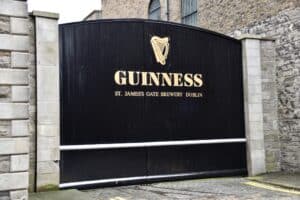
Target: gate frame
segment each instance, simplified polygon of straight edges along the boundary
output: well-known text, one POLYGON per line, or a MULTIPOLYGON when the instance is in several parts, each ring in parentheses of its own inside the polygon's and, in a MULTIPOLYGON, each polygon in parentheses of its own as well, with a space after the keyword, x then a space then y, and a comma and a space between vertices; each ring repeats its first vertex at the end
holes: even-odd
MULTIPOLYGON (((59 166, 60 156, 60 150, 64 150, 65 146, 60 146, 60 88, 59 81, 60 77, 59 62, 58 14, 36 11, 31 14, 35 17, 36 29, 35 38, 36 36, 36 57, 37 79, 37 157, 36 180, 36 187, 37 191, 42 191, 56 189, 60 188, 60 170, 59 166)), ((261 61, 260 48, 261 37, 246 35, 239 38, 242 42, 243 78, 244 109, 245 121, 245 129, 247 152, 247 163, 248 175, 253 176, 266 172, 265 159, 265 152, 263 126, 262 93, 261 61)))

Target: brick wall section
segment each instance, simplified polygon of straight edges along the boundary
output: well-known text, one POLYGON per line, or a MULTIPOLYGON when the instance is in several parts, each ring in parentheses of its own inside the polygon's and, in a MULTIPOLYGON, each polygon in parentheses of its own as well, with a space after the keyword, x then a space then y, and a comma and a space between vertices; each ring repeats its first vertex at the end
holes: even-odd
POLYGON ((236 33, 248 33, 260 35, 266 37, 271 37, 275 39, 275 56, 276 62, 273 67, 271 63, 266 63, 265 67, 269 67, 270 73, 276 73, 276 81, 278 101, 278 124, 274 118, 274 113, 270 110, 275 106, 276 96, 271 97, 267 96, 274 94, 274 86, 267 76, 264 85, 265 100, 264 109, 267 112, 264 116, 264 129, 267 140, 266 146, 270 149, 267 155, 267 162, 269 162, 269 169, 273 171, 278 168, 278 164, 276 160, 278 159, 278 153, 277 149, 280 148, 280 158, 281 168, 283 171, 300 172, 300 73, 300 7, 292 9, 289 9, 282 11, 277 15, 266 19, 262 21, 253 23, 244 28, 238 30, 236 33), (277 125, 279 129, 279 136, 280 144, 277 143, 277 125))
POLYGON ((29 148, 29 143, 28 134, 29 136, 28 121, 29 116, 28 107, 29 92, 28 81, 28 24, 27 5, 26 1, 8 0, 0 0, 0 199, 3 200, 27 199, 29 158, 28 154, 29 148))

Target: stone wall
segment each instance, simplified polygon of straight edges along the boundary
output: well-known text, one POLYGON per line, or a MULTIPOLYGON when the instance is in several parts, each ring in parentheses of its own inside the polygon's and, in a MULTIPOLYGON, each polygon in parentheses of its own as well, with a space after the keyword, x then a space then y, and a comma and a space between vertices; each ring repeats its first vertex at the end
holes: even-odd
MULTIPOLYGON (((275 39, 275 53, 276 63, 269 65, 271 71, 275 68, 278 99, 278 124, 274 121, 272 113, 265 117, 265 137, 269 139, 270 143, 265 145, 267 145, 269 149, 276 149, 280 148, 280 157, 281 169, 284 171, 300 171, 300 73, 300 7, 289 9, 282 11, 275 16, 270 17, 262 21, 250 24, 246 27, 239 29, 234 33, 238 34, 243 33, 248 33, 260 35, 264 37, 271 37, 275 39), (277 140, 276 131, 278 125, 279 127, 279 136, 280 144, 273 142, 277 140)), ((264 89, 267 97, 273 94, 274 89, 270 88, 270 84, 266 82, 264 89)), ((274 105, 270 100, 269 105, 265 105, 265 110, 271 110, 274 105)), ((268 157, 269 161, 273 160, 273 156, 279 156, 274 151, 274 154, 268 157)), ((273 100, 274 100, 274 97, 268 97, 273 100)), ((270 167, 274 169, 275 166, 270 167)))
MULTIPOLYGON (((108 0, 102 0, 102 13, 101 17, 104 18, 142 18, 147 19, 148 17, 148 11, 150 0, 112 0, 114 1, 108 0)), ((169 14, 169 20, 175 22, 180 22, 181 20, 180 8, 181 6, 180 0, 160 0, 161 8, 161 19, 163 20, 167 20, 169 14), (167 7, 169 7, 169 13, 167 13, 167 7), (169 5, 167 5, 167 1, 169 1, 169 5)))
POLYGON ((150 0, 129 0, 131 1, 125 0, 113 0, 115 1, 109 0, 102 0, 102 17, 105 18, 148 18, 148 8, 150 0))
POLYGON ((275 41, 272 39, 268 40, 261 40, 261 45, 260 49, 261 53, 262 88, 263 112, 263 126, 265 146, 266 160, 266 171, 271 172, 280 171, 281 167, 280 162, 280 143, 278 125, 278 116, 277 112, 278 100, 276 78, 275 41))
POLYGON ((28 67, 29 49, 28 22, 27 5, 26 1, 8 0, 0 0, 0 200, 10 199, 14 200, 19 199, 28 199, 28 189, 29 147, 29 108, 28 104, 29 100, 29 74, 28 67))
POLYGON ((300 1, 298 0, 249 0, 245 1, 237 0, 198 0, 198 25, 205 28, 218 32, 222 33, 227 34, 235 30, 246 26, 251 23, 258 22, 273 16, 277 15, 280 11, 285 10, 291 8, 299 7, 300 1))

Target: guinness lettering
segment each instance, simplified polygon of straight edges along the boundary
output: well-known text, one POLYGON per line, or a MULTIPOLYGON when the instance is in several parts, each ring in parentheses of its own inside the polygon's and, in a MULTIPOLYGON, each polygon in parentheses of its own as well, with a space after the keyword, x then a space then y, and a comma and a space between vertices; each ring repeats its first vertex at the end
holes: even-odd
POLYGON ((164 86, 173 87, 195 87, 199 88, 203 86, 203 83, 202 74, 182 73, 175 73, 155 72, 151 72, 129 71, 121 71, 121 70, 115 72, 114 77, 115 83, 118 85, 142 86, 161 86, 166 87, 164 86))

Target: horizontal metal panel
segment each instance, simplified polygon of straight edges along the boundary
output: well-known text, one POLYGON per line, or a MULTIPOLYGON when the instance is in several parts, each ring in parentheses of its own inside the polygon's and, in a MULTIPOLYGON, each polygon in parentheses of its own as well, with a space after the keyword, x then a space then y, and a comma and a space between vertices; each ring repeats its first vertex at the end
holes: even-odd
POLYGON ((131 148, 152 147, 173 146, 194 145, 205 144, 209 144, 230 143, 237 143, 246 142, 246 138, 232 138, 230 139, 219 139, 199 140, 194 140, 174 141, 168 141, 150 142, 146 142, 128 143, 124 143, 104 144, 98 144, 78 145, 64 145, 60 146, 60 150, 64 151, 73 150, 80 150, 101 149, 110 149, 131 148))
POLYGON ((210 176, 213 174, 218 175, 220 175, 233 174, 231 175, 244 173, 247 169, 234 169, 232 170, 222 170, 214 171, 200 172, 190 173, 170 174, 163 175, 143 176, 132 177, 118 178, 105 179, 97 180, 82 181, 63 183, 59 184, 59 188, 66 188, 82 186, 97 185, 113 183, 117 184, 121 182, 134 182, 141 181, 145 182, 146 181, 163 180, 176 179, 191 177, 199 177, 207 175, 210 176))

